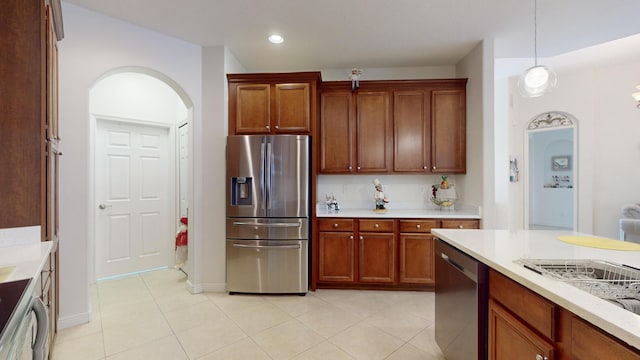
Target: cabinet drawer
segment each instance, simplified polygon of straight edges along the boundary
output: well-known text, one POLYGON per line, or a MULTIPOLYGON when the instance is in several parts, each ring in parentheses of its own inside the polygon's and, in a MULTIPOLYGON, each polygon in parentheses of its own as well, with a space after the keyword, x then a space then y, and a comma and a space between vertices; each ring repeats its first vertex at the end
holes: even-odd
POLYGON ((440 227, 440 220, 400 220, 399 223, 401 233, 430 233, 431 229, 440 227))
POLYGON ((394 232, 394 220, 378 220, 361 219, 359 222, 359 232, 394 232))
POLYGON ((449 228, 470 229, 479 229, 479 220, 442 220, 442 228, 449 228))
POLYGON ((489 291, 490 296, 499 302, 506 308, 529 324, 533 328, 549 339, 556 340, 555 336, 555 317, 556 307, 553 303, 506 277, 492 270, 490 270, 489 291))
POLYGON ((333 218, 335 219, 318 219, 318 225, 319 231, 354 231, 354 219, 339 219, 333 218))

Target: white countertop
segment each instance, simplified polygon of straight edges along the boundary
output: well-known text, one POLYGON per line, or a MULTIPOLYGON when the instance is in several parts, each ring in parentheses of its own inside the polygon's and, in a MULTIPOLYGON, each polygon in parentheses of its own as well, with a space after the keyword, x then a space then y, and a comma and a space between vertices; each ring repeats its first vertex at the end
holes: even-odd
POLYGON ((386 213, 378 213, 373 211, 373 208, 355 207, 344 207, 340 210, 336 212, 332 212, 328 211, 327 206, 323 204, 319 204, 316 209, 316 217, 347 218, 388 218, 392 219, 399 218, 419 218, 423 219, 434 218, 476 219, 481 219, 480 209, 475 206, 460 204, 455 204, 454 209, 450 210, 445 209, 443 210, 438 209, 422 208, 406 206, 396 207, 389 206, 386 213))
POLYGON ((4 247, 0 248, 0 267, 9 266, 15 266, 15 269, 4 282, 14 281, 31 278, 35 278, 39 276, 47 260, 50 253, 57 245, 56 242, 48 241, 46 242, 40 242, 33 244, 20 245, 4 247))
POLYGON ((520 258, 543 259, 593 259, 604 260, 640 268, 640 252, 597 249, 564 243, 556 239, 560 235, 586 235, 568 231, 529 231, 450 229, 432 229, 432 233, 439 238, 473 257, 499 272, 568 310, 634 347, 640 350, 640 316, 565 283, 542 276, 513 262, 520 258))

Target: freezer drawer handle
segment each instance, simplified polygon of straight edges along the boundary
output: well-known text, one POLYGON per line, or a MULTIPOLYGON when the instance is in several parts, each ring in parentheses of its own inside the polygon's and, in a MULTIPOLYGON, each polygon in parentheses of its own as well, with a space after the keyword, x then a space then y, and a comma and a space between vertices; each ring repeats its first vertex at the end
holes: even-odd
POLYGON ((301 221, 297 221, 299 222, 291 223, 264 223, 242 222, 233 222, 233 225, 241 226, 245 226, 266 227, 301 227, 302 223, 301 221))
POLYGON ((255 245, 251 245, 235 244, 234 242, 233 247, 242 248, 251 248, 256 249, 267 248, 288 249, 300 249, 300 244, 292 245, 269 245, 265 246, 255 245))

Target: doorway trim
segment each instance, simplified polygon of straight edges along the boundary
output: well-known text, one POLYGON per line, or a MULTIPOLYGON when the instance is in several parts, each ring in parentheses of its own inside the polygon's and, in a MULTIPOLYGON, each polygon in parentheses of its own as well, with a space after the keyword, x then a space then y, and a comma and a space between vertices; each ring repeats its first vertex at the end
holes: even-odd
MULTIPOLYGON (((89 216, 88 232, 89 236, 88 243, 88 270, 90 284, 96 281, 95 264, 95 240, 94 236, 96 227, 95 220, 96 203, 95 194, 95 154, 97 123, 96 117, 105 118, 113 118, 92 113, 89 105, 89 170, 89 194, 86 205, 89 216)), ((123 73, 137 73, 150 76, 163 82, 173 89, 184 104, 187 110, 187 121, 178 120, 172 127, 172 134, 175 134, 175 129, 180 125, 186 123, 190 125, 190 129, 194 129, 194 103, 184 89, 175 81, 163 73, 150 68, 139 66, 121 66, 107 71, 97 78, 88 90, 89 93, 102 80, 113 75, 123 73)), ((196 212, 194 200, 194 167, 193 156, 190 156, 188 163, 189 189, 188 196, 190 207, 188 218, 189 230, 188 254, 199 254, 201 246, 199 239, 198 226, 195 222, 194 216, 196 212)), ((189 275, 187 282, 188 290, 192 293, 198 292, 193 284, 198 282, 199 276, 197 271, 200 267, 197 256, 190 256, 186 268, 189 275)), ((193 131, 189 131, 189 153, 194 154, 193 131)))
POLYGON ((549 111, 541 113, 530 120, 523 132, 524 140, 524 154, 523 159, 526 171, 524 178, 524 229, 529 229, 530 225, 530 177, 532 171, 530 161, 530 147, 529 134, 537 132, 551 131, 561 129, 573 129, 572 139, 573 155, 573 227, 573 231, 578 231, 579 227, 578 221, 579 215, 578 199, 579 179, 578 175, 579 171, 578 134, 578 122, 575 116, 565 112, 559 111, 549 111))

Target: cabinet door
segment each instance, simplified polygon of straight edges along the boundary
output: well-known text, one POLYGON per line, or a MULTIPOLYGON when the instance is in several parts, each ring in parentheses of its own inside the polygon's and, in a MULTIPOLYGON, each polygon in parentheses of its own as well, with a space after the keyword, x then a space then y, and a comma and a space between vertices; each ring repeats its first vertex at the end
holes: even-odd
POLYGON ((434 252, 433 247, 434 239, 433 235, 428 234, 410 233, 401 233, 399 246, 400 256, 400 266, 399 283, 409 283, 434 284, 434 252))
POLYGON ((319 273, 318 280, 326 282, 343 282, 347 283, 355 281, 354 233, 350 232, 319 232, 319 252, 318 261, 319 273))
POLYGON ((395 280, 395 263, 396 255, 395 251, 396 247, 394 234, 378 233, 361 233, 359 237, 359 256, 358 260, 359 266, 359 281, 371 283, 393 283, 395 280))
POLYGON ((247 134, 270 133, 270 84, 238 84, 236 87, 236 107, 235 111, 236 127, 236 134, 247 134))
POLYGON ((389 169, 390 145, 391 141, 390 132, 390 97, 388 92, 380 91, 382 92, 357 92, 356 109, 357 159, 357 166, 356 170, 359 172, 387 172, 389 169))
POLYGON ((310 108, 310 85, 307 83, 289 83, 287 84, 275 84, 275 104, 274 133, 307 133, 311 131, 310 108))
POLYGON ((430 141, 429 137, 430 129, 429 117, 430 111, 430 102, 424 91, 415 90, 417 91, 398 91, 394 92, 393 116, 394 132, 394 143, 393 170, 396 172, 416 172, 423 173, 429 171, 429 159, 430 141))
POLYGON ((555 359, 554 346, 549 342, 530 329, 497 303, 490 299, 489 304, 489 334, 488 338, 489 342, 489 360, 533 359, 544 359, 551 360, 555 359))
POLYGON ((571 321, 571 351, 572 359, 580 360, 599 359, 634 360, 640 359, 640 355, 637 350, 632 350, 598 329, 584 321, 574 316, 571 321))
POLYGON ((337 91, 335 92, 323 92, 321 95, 320 148, 320 167, 319 171, 322 173, 349 173, 353 170, 355 151, 355 123, 354 118, 355 114, 351 92, 343 91, 337 91))
POLYGON ((431 97, 431 171, 434 173, 466 173, 466 122, 465 105, 466 99, 464 90, 450 89, 452 90, 433 90, 431 97))

